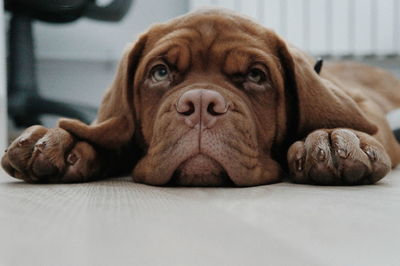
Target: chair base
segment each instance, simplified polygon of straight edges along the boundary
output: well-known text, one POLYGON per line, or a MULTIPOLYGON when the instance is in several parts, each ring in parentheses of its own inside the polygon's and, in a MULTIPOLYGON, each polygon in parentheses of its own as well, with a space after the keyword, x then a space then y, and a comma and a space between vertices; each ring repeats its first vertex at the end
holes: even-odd
POLYGON ((88 124, 96 118, 97 108, 84 105, 63 102, 44 98, 37 94, 35 95, 29 95, 25 93, 21 95, 13 95, 13 97, 9 97, 8 111, 11 118, 17 127, 26 127, 37 124, 41 124, 41 115, 54 115, 78 119, 88 124))
POLYGON ((23 14, 13 13, 10 24, 9 35, 8 79, 8 112, 10 116, 14 121, 16 126, 23 127, 29 126, 35 124, 40 124, 40 116, 46 114, 64 116, 79 119, 86 123, 90 123, 96 116, 96 108, 77 104, 65 103, 59 101, 47 99, 40 96, 37 88, 36 71, 35 73, 36 62, 34 54, 34 43, 32 33, 32 22, 30 17, 23 14))

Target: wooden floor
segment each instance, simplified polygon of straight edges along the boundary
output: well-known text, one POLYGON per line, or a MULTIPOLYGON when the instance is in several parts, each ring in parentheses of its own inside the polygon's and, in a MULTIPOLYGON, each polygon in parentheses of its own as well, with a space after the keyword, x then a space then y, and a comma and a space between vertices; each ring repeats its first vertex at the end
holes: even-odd
POLYGON ((285 183, 249 188, 168 188, 147 186, 131 182, 129 178, 114 179, 100 182, 62 185, 31 185, 11 179, 4 172, 0 173, 0 266, 39 265, 219 265, 373 265, 400 265, 400 170, 396 170, 376 185, 349 187, 324 187, 300 185, 285 183))

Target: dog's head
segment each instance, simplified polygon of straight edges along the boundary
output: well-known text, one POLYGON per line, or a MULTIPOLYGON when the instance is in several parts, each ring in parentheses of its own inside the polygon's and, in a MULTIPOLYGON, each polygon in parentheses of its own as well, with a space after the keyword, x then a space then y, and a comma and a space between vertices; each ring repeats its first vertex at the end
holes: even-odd
POLYGON ((369 132, 377 130, 363 116, 352 100, 339 89, 338 85, 320 77, 312 70, 313 61, 298 50, 289 46, 272 31, 245 18, 229 12, 214 10, 203 10, 154 26, 139 38, 126 52, 121 62, 113 86, 108 90, 101 107, 97 121, 99 126, 111 124, 114 131, 107 136, 99 136, 97 143, 109 148, 119 147, 133 140, 133 145, 144 153, 135 167, 133 175, 135 180, 144 183, 162 185, 171 181, 183 185, 219 185, 229 182, 242 186, 270 183, 279 179, 280 173, 279 161, 285 153, 289 142, 317 128, 349 127, 369 132))

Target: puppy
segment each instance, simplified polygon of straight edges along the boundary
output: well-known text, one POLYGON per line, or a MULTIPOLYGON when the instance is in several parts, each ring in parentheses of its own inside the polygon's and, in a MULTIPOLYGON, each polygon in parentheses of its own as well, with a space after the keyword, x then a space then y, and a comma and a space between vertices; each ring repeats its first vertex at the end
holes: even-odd
POLYGON ((250 186, 279 182, 285 175, 295 182, 334 185, 372 184, 384 177, 400 161, 400 148, 385 118, 386 113, 400 106, 400 81, 383 70, 349 62, 326 64, 318 75, 313 68, 315 60, 286 42, 274 32, 244 17, 230 12, 217 10, 201 10, 152 27, 138 38, 124 54, 113 83, 106 93, 100 107, 97 119, 90 125, 71 119, 61 119, 57 127, 48 129, 38 125, 30 127, 9 146, 2 159, 2 166, 10 175, 28 182, 82 182, 132 172, 134 181, 154 185, 217 186, 221 185, 250 186))

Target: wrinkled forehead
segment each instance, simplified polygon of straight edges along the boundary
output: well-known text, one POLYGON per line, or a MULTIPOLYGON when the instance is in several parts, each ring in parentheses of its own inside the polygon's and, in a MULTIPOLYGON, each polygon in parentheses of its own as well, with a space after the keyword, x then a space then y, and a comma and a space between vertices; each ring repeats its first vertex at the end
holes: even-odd
POLYGON ((184 71, 191 67, 195 66, 205 69, 211 68, 216 65, 221 68, 227 73, 244 72, 252 62, 268 62, 274 60, 273 52, 270 48, 268 34, 267 30, 261 26, 245 18, 235 15, 215 12, 211 13, 198 12, 176 19, 164 24, 154 26, 148 33, 149 35, 148 42, 144 51, 144 56, 142 62, 147 65, 152 61, 161 59, 174 66, 180 71, 184 71))

